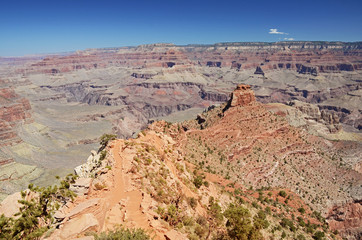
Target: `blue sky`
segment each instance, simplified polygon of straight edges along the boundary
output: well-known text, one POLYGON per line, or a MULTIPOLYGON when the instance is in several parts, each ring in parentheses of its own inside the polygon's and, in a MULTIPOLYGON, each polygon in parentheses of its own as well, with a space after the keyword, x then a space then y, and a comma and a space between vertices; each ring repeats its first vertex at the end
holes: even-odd
POLYGON ((302 40, 348 41, 362 41, 362 0, 296 1, 270 1, 258 0, 236 1, 220 0, 216 1, 178 0, 159 1, 155 0, 142 1, 82 0, 49 0, 45 1, 29 0, 1 0, 0 9, 0 56, 17 56, 40 53, 49 53, 80 50, 88 48, 131 46, 142 44, 163 42, 179 44, 186 44, 197 43, 204 44, 224 42, 263 41, 269 42, 287 39, 302 40))

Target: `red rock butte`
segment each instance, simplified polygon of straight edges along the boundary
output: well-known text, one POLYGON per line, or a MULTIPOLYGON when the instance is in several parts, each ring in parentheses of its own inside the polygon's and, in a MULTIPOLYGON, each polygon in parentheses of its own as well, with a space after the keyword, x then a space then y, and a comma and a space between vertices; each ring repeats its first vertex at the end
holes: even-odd
POLYGON ((240 106, 244 106, 256 101, 255 96, 253 89, 252 91, 250 85, 243 84, 239 84, 236 89, 232 92, 230 101, 230 105, 231 107, 240 106))

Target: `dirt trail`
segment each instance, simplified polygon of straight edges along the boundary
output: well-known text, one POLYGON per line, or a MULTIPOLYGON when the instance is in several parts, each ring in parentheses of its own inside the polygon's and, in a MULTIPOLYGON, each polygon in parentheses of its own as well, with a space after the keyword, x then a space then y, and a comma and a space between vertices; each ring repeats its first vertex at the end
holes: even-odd
POLYGON ((120 200, 124 197, 125 187, 122 171, 123 167, 123 162, 121 157, 120 156, 120 142, 116 140, 114 148, 112 148, 113 154, 114 160, 115 158, 114 175, 114 184, 112 188, 108 193, 106 197, 109 201, 111 208, 116 204, 118 204, 120 200))
MULTIPOLYGON (((125 161, 129 160, 121 156, 120 151, 121 145, 120 141, 115 141, 114 149, 112 148, 114 160, 115 160, 114 177, 114 185, 107 194, 106 198, 110 204, 109 213, 107 214, 109 218, 106 220, 111 220, 113 216, 113 218, 123 210, 123 215, 118 216, 118 220, 124 221, 125 225, 128 227, 133 227, 145 229, 149 234, 153 235, 153 230, 150 226, 148 221, 145 215, 141 210, 141 203, 143 198, 141 190, 134 190, 128 191, 132 188, 130 184, 131 180, 126 174, 125 161), (119 204, 121 201, 125 203, 125 207, 121 211, 121 205, 119 204)), ((109 224, 113 225, 113 221, 109 221, 109 224)), ((109 226, 103 226, 106 230, 109 226)), ((160 239, 157 235, 154 239, 160 239)))
POLYGON ((81 214, 90 213, 95 215, 99 223, 99 231, 106 231, 111 230, 117 225, 121 224, 128 228, 142 228, 152 237, 156 240, 164 239, 162 235, 156 235, 154 230, 150 227, 148 219, 141 209, 141 204, 143 197, 142 192, 137 189, 133 189, 131 185, 131 178, 126 174, 127 168, 127 164, 131 161, 125 157, 121 156, 122 141, 114 140, 114 146, 111 150, 115 161, 115 164, 112 170, 112 183, 107 190, 97 191, 92 191, 89 197, 92 198, 96 197, 102 199, 101 203, 97 207, 96 209, 86 211, 81 214))

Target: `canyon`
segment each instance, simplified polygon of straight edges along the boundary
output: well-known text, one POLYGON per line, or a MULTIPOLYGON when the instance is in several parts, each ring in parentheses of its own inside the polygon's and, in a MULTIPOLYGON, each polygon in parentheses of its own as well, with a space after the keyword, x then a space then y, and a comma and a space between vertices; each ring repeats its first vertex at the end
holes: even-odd
MULTIPOLYGON (((355 216, 358 211, 362 192, 360 182, 361 173, 362 111, 361 107, 362 63, 362 43, 324 42, 278 42, 274 43, 222 43, 211 45, 192 45, 154 44, 131 47, 92 49, 57 55, 22 58, 0 58, 0 199, 27 187, 28 182, 44 185, 52 181, 54 175, 63 175, 84 162, 91 150, 98 148, 98 138, 104 133, 115 133, 121 138, 133 138, 149 124, 160 119, 174 122, 198 118, 182 125, 183 129, 190 129, 191 140, 183 140, 180 144, 189 144, 187 149, 193 149, 199 134, 220 146, 224 147, 220 154, 226 158, 222 165, 216 164, 219 157, 211 155, 209 161, 215 161, 213 172, 229 169, 231 175, 223 176, 247 186, 274 187, 283 185, 303 197, 306 202, 336 221, 333 226, 349 229, 351 236, 358 236, 360 229, 350 230, 348 223, 339 223, 341 208, 346 207, 347 215, 355 216), (232 94, 233 98, 227 111, 221 110, 235 87, 244 83, 232 94), (221 127, 213 128, 218 121, 224 121, 225 129, 221 127), (230 169, 244 169, 235 176, 230 169), (238 112, 238 106, 245 106, 242 113, 238 112), (288 182, 281 173, 289 175, 288 182), (321 155, 328 151, 334 154, 321 155), (207 108, 211 111, 202 113, 207 108), (262 106, 257 101, 267 105, 262 106)), ((188 152, 187 158, 196 153, 188 152)))
MULTIPOLYGON (((172 124, 163 120, 152 123, 134 138, 109 140, 98 152, 93 151, 85 163, 74 169, 78 177, 69 187, 79 195, 73 200, 69 199, 54 215, 55 221, 48 231, 46 239, 72 239, 85 238, 94 239, 93 234, 111 230, 120 223, 129 228, 142 228, 155 239, 202 239, 211 236, 220 236, 229 234, 227 225, 215 222, 215 211, 227 212, 231 203, 240 204, 254 215, 253 223, 256 224, 261 209, 265 209, 267 225, 261 228, 258 239, 267 239, 280 238, 284 234, 289 240, 301 235, 306 239, 314 239, 314 233, 321 230, 329 237, 339 239, 343 236, 349 239, 359 239, 361 231, 360 226, 360 201, 353 201, 361 197, 360 187, 362 176, 359 172, 341 163, 343 145, 306 132, 304 128, 291 126, 281 110, 275 112, 275 108, 282 109, 279 105, 262 104, 256 101, 254 93, 249 85, 241 84, 232 92, 229 102, 211 107, 195 119, 172 124), (287 228, 283 222, 290 221, 287 228), (188 222, 191 218, 195 219, 193 223, 188 222), (219 206, 216 211, 212 206, 219 206), (320 214, 327 216, 325 220, 320 214), (283 232, 279 225, 284 226, 283 232), (202 181, 199 186, 200 175, 202 181)), ((8 209, 6 203, 20 198, 19 193, 8 197, 0 206, 0 212, 10 216, 18 210, 15 208, 8 209)), ((24 194, 31 199, 31 193, 24 194)))

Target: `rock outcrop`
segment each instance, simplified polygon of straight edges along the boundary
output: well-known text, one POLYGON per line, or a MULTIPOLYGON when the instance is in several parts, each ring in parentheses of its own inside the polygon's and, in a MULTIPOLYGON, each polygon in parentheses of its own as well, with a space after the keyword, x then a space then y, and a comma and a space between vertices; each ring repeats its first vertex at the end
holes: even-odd
MULTIPOLYGON (((29 102, 27 99, 20 97, 8 83, 0 79, 0 147, 11 146, 19 143, 22 141, 17 132, 19 125, 24 123, 31 122, 31 107, 29 102)), ((0 166, 13 162, 13 158, 1 149, 0 150, 0 166)))
POLYGON ((324 110, 320 111, 319 107, 316 105, 306 103, 299 101, 295 100, 290 102, 289 101, 289 105, 294 107, 299 110, 303 113, 307 115, 306 120, 313 120, 320 123, 324 124, 328 129, 330 133, 335 133, 341 130, 343 128, 340 124, 338 115, 333 112, 328 112, 330 111, 324 110))
POLYGON ((30 120, 31 114, 30 115, 31 107, 29 102, 27 99, 23 98, 16 94, 13 88, 9 87, 0 88, 0 145, 11 145, 20 141, 22 141, 18 137, 16 129, 19 123, 23 122, 24 123, 30 120))
POLYGON ((266 75, 265 74, 263 70, 262 70, 260 66, 257 66, 255 71, 254 74, 264 75, 262 76, 266 75))
POLYGON ((347 237, 347 239, 362 239, 362 200, 358 200, 360 201, 355 201, 341 205, 331 208, 327 216, 328 221, 332 230, 336 230, 338 231, 347 237))
POLYGON ((253 91, 251 89, 250 85, 241 84, 239 85, 238 85, 236 89, 232 92, 231 97, 229 104, 230 107, 241 106, 249 105, 251 103, 255 102, 255 95, 253 91))
POLYGON ((298 73, 305 74, 311 74, 312 76, 316 76, 318 75, 317 70, 317 68, 312 66, 310 66, 300 65, 299 70, 298 68, 298 73))
MULTIPOLYGON (((74 169, 75 174, 80 177, 83 178, 87 179, 93 177, 101 171, 107 171, 106 165, 107 166, 111 166, 113 162, 106 161, 102 161, 107 153, 105 149, 104 151, 97 153, 96 151, 92 150, 90 155, 85 163, 75 168, 74 169)), ((89 186, 90 183, 86 183, 88 184, 85 184, 89 186)), ((79 184, 81 185, 85 185, 83 184, 79 184)), ((108 160, 110 159, 109 157, 108 160)))

